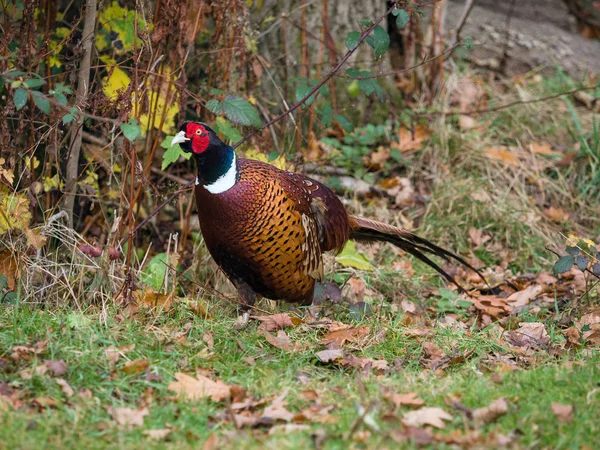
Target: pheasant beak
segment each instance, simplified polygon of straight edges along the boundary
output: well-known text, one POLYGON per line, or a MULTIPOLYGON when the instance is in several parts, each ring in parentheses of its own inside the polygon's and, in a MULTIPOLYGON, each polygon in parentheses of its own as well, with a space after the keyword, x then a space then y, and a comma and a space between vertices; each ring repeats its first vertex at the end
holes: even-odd
POLYGON ((175 135, 172 140, 171 145, 180 144, 190 140, 190 139, 186 137, 186 135, 185 131, 182 130, 175 135))

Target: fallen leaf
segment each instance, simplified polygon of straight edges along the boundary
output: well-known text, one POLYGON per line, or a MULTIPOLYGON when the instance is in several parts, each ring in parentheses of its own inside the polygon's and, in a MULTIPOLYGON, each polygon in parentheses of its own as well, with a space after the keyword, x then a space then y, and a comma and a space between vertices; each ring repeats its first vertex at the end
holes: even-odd
POLYGON ((369 327, 365 326, 355 328, 349 328, 333 331, 327 334, 322 338, 320 342, 325 345, 331 344, 335 344, 339 346, 343 346, 345 342, 355 342, 369 335, 369 327))
POLYGON ((210 333, 204 333, 202 337, 203 340, 207 346, 207 347, 209 350, 213 350, 214 348, 214 338, 212 334, 210 333))
POLYGON ((277 331, 277 336, 272 335, 272 334, 266 331, 262 333, 266 340, 273 346, 283 350, 290 351, 297 351, 301 350, 301 345, 297 342, 293 342, 286 333, 285 331, 281 329, 277 331))
POLYGON ((44 363, 49 371, 51 372, 53 376, 60 377, 66 375, 68 370, 66 364, 63 360, 57 361, 49 360, 45 360, 44 363))
POLYGON ((135 409, 124 407, 111 407, 107 409, 111 416, 119 426, 128 429, 144 425, 144 417, 149 414, 149 410, 145 407, 139 409, 135 409))
POLYGON ((204 443, 202 447, 202 450, 215 450, 218 448, 219 442, 218 437, 216 433, 211 433, 204 443))
POLYGON ((273 331, 286 328, 291 327, 298 325, 302 322, 300 318, 294 318, 290 317, 288 313, 282 313, 278 314, 262 316, 250 316, 254 319, 261 321, 259 328, 261 330, 269 331, 273 331))
POLYGON ((519 155, 515 152, 511 151, 508 147, 500 146, 502 147, 485 147, 483 152, 485 156, 489 159, 496 161, 501 162, 514 167, 518 167, 522 164, 519 159, 519 155))
POLYGON ((215 381, 201 375, 199 375, 195 378, 180 372, 175 374, 176 381, 169 384, 168 389, 184 396, 185 400, 197 400, 205 397, 209 397, 216 402, 221 401, 231 396, 231 387, 219 380, 215 381))
POLYGON ((519 308, 529 304, 530 301, 534 299, 543 291, 543 287, 538 284, 534 284, 529 286, 525 289, 521 291, 516 292, 510 295, 506 300, 507 303, 510 303, 513 308, 519 308))
POLYGON ((301 424, 280 424, 274 426, 269 430, 268 435, 271 436, 280 433, 288 434, 299 431, 305 431, 310 429, 309 425, 301 424))
POLYGON ((423 408, 413 411, 408 412, 403 415, 402 421, 405 426, 414 427, 419 427, 425 425, 430 425, 440 429, 445 427, 444 421, 452 420, 452 416, 442 409, 437 407, 423 407, 423 408))
POLYGON ((136 360, 129 361, 125 364, 122 370, 128 374, 131 375, 143 372, 149 367, 149 361, 145 359, 134 359, 136 360))
POLYGON ((507 403, 504 398, 499 398, 487 407, 479 408, 472 411, 473 419, 479 422, 485 423, 489 423, 495 420, 508 412, 508 407, 507 403))
POLYGON ((272 420, 279 420, 289 422, 294 418, 294 414, 286 409, 286 403, 285 398, 289 392, 287 388, 281 395, 274 399, 272 403, 265 407, 264 412, 263 410, 262 418, 268 418, 272 420))
POLYGON ((370 369, 374 370, 383 371, 388 368, 389 364, 386 360, 375 360, 371 358, 363 358, 357 357, 351 354, 347 354, 340 362, 340 365, 363 369, 370 369))
POLYGON ((391 148, 398 150, 401 152, 406 152, 419 149, 423 143, 427 141, 432 134, 432 131, 428 129, 425 125, 419 125, 414 128, 414 133, 409 129, 405 127, 400 127, 398 138, 399 136, 398 142, 391 142, 391 148))
POLYGON ((166 312, 171 308, 174 302, 174 298, 173 293, 165 294, 153 291, 149 286, 144 290, 136 290, 133 294, 137 304, 148 308, 155 309, 159 309, 166 312))
POLYGON ((389 392, 385 394, 384 393, 384 397, 391 401, 397 408, 401 406, 421 406, 424 404, 424 400, 418 398, 418 393, 413 392, 400 394, 396 393, 389 392))
POLYGON ((15 281, 20 277, 20 271, 18 262, 15 256, 14 252, 8 248, 0 252, 0 275, 3 275, 7 277, 8 284, 8 288, 10 291, 14 291, 16 286, 15 281))
POLYGON ((166 438, 171 432, 173 430, 166 428, 164 429, 152 429, 143 431, 143 434, 149 437, 154 440, 162 440, 166 438))
POLYGON ((573 418, 573 409, 574 409, 572 405, 567 405, 553 402, 551 405, 551 410, 561 422, 566 423, 572 422, 573 418))
POLYGON ((552 146, 547 143, 540 143, 532 142, 529 147, 534 154, 549 156, 558 156, 562 157, 563 155, 562 153, 552 150, 552 146))
POLYGON ((550 338, 543 323, 537 322, 521 322, 518 329, 504 332, 504 336, 507 342, 512 346, 530 348, 535 349, 546 345, 550 342, 550 338))
POLYGON ((70 397, 74 395, 74 391, 71 387, 67 382, 67 381, 61 378, 57 378, 55 381, 61 388, 61 390, 66 397, 70 397))
POLYGON ((475 246, 479 247, 490 240, 491 236, 484 234, 482 230, 471 227, 469 230, 469 235, 470 239, 475 246))
POLYGON ((565 222, 569 220, 569 214, 564 212, 563 208, 558 208, 551 207, 544 209, 544 214, 551 220, 556 223, 560 223, 565 222))
POLYGON ((492 295, 480 295, 479 297, 473 296, 465 300, 472 302, 476 309, 493 318, 500 318, 506 316, 511 312, 512 308, 507 304, 506 299, 492 295))
POLYGON ((466 115, 460 115, 459 117, 459 121, 458 121, 460 129, 464 130, 468 130, 474 128, 477 124, 474 118, 470 116, 466 115))
POLYGON ((340 349, 327 349, 329 350, 324 350, 316 353, 316 355, 319 359, 321 362, 325 363, 337 360, 343 358, 343 351, 340 349))

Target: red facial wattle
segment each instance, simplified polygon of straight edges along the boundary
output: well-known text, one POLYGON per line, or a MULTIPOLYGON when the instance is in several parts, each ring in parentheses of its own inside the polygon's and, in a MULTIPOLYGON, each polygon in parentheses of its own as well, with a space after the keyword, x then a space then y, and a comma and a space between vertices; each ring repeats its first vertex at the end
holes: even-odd
POLYGON ((208 132, 202 125, 194 123, 190 123, 186 131, 186 135, 191 141, 191 145, 193 153, 199 154, 203 152, 208 148, 210 141, 210 137, 208 132))

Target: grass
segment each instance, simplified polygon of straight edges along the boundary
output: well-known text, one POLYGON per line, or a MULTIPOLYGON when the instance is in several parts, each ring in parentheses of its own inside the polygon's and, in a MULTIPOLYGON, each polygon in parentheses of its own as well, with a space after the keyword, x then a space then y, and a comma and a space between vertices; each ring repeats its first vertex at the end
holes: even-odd
MULTIPOLYGON (((332 278, 340 286, 352 275, 365 281, 372 313, 364 317, 343 305, 327 310, 327 318, 370 329, 370 337, 383 336, 361 344, 348 344, 346 350, 357 357, 387 360, 389 367, 384 372, 321 363, 316 353, 326 348, 319 342, 325 331, 305 324, 285 331, 303 349, 290 353, 269 344, 254 322, 242 332, 234 329, 235 310, 225 297, 198 288, 189 278, 229 290, 205 252, 195 252, 190 270, 179 280, 183 294, 208 304, 212 318, 204 318, 190 302, 179 301, 168 312, 139 311, 129 318, 111 295, 124 279, 123 272, 73 251, 82 238, 60 227, 45 232, 68 247, 66 252, 27 257, 27 264, 46 269, 23 271, 20 303, 0 305, 0 381, 16 391, 20 407, 14 408, 0 395, 0 448, 141 448, 198 448, 214 435, 219 442, 206 448, 305 448, 317 445, 323 430, 325 448, 415 448, 415 441, 397 442, 402 416, 413 409, 393 406, 385 394, 416 392, 427 407, 440 407, 452 415, 445 429, 432 431, 438 438, 425 448, 449 448, 462 437, 462 446, 496 446, 498 435, 506 436, 512 446, 534 448, 594 448, 600 444, 600 350, 586 346, 568 348, 564 329, 572 323, 571 311, 589 312, 599 302, 597 289, 584 301, 575 296, 556 296, 554 303, 526 308, 497 323, 485 324, 451 293, 432 286, 442 286, 434 272, 416 261, 412 278, 392 269, 391 263, 400 257, 387 246, 375 246, 369 251, 376 271, 362 272, 339 268, 332 278), (287 390, 287 410, 297 413, 316 403, 302 393, 315 390, 320 404, 334 406, 324 422, 306 422, 300 430, 269 432, 270 425, 238 430, 230 422, 225 404, 204 400, 185 402, 168 389, 176 373, 198 371, 246 389, 250 398, 269 400, 287 390), (501 333, 518 328, 520 322, 542 322, 551 337, 547 347, 525 352, 510 347, 501 333), (499 398, 507 399, 508 413, 487 424, 473 424, 465 410, 486 407, 499 398), (62 377, 76 393, 68 397, 51 373, 23 377, 47 360, 64 360, 69 370, 62 377), (148 408, 143 425, 129 429, 117 425, 108 410, 112 407, 148 408), (427 346, 432 344, 457 360, 442 370, 427 369, 427 346), (550 409, 553 402, 575 406, 573 422, 563 424, 550 409), (14 347, 47 340, 42 353, 13 358, 14 347), (108 347, 135 345, 114 364, 105 355, 108 347), (148 360, 148 372, 127 373, 126 363, 137 360, 148 360), (169 428, 166 440, 153 440, 144 431, 169 428), (403 312, 402 300, 413 302, 422 312, 416 316, 403 312), (205 334, 214 338, 214 349, 205 342, 205 334)), ((407 176, 424 184, 432 195, 426 206, 402 212, 421 223, 418 233, 494 269, 504 264, 515 274, 549 271, 555 259, 544 247, 559 242, 558 231, 574 231, 593 238, 600 230, 592 200, 596 194, 582 178, 573 183, 575 170, 552 171, 550 161, 522 152, 523 165, 515 169, 484 158, 485 146, 505 145, 523 150, 531 142, 548 142, 568 150, 580 145, 582 136, 597 135, 585 111, 535 104, 480 118, 481 129, 461 131, 453 121, 439 123, 429 146, 411 157, 407 176), (558 225, 544 216, 544 208, 549 205, 568 210, 570 219, 558 225), (491 235, 490 245, 475 249, 468 235, 471 226, 491 235)), ((399 210, 391 209, 389 199, 349 202, 351 211, 402 224, 399 210)), ((529 88, 537 95, 561 90, 559 78, 529 88)), ((259 307, 273 313, 282 309, 264 301, 259 307)), ((577 164, 594 172, 584 157, 577 164)))
MULTIPOLYGON (((445 398, 456 395, 467 408, 487 407, 495 398, 504 397, 509 403, 509 412, 494 423, 483 427, 482 433, 514 434, 522 445, 528 447, 578 448, 598 442, 600 403, 600 355, 598 351, 576 350, 557 359, 543 352, 530 358, 528 369, 505 372, 489 367, 489 355, 495 353, 509 355, 510 351, 493 338, 494 332, 490 327, 477 332, 447 328, 435 328, 431 339, 445 351, 473 351, 466 361, 452 366, 443 373, 424 372, 419 359, 422 348, 421 340, 406 335, 403 315, 369 318, 357 323, 388 332, 384 341, 358 351, 357 355, 399 362, 384 377, 372 373, 361 376, 355 371, 319 363, 314 353, 323 347, 318 344, 319 334, 312 328, 303 325, 289 332, 290 337, 307 345, 307 350, 291 354, 268 345, 254 324, 240 333, 234 332, 232 318, 201 319, 181 305, 166 317, 156 317, 151 314, 134 321, 120 319, 118 311, 111 309, 103 326, 98 321, 98 311, 91 308, 81 316, 67 309, 49 312, 25 306, 4 308, 0 314, 0 353, 9 355, 13 346, 48 339, 46 351, 37 357, 11 364, 3 377, 27 399, 49 397, 58 400, 57 406, 40 411, 33 406, 5 412, 0 427, 3 448, 39 448, 41 442, 47 448, 118 446, 122 448, 181 446, 197 447, 214 432, 224 444, 236 448, 304 448, 310 445, 312 433, 321 428, 327 432, 326 448, 346 448, 349 431, 360 415, 356 405, 371 405, 380 432, 360 424, 357 431, 370 431, 367 448, 394 447, 390 432, 399 426, 398 415, 383 397, 384 391, 417 392, 427 406, 438 406, 450 411, 453 417, 448 426, 448 430, 462 430, 468 423, 461 413, 445 404, 445 398), (308 405, 298 394, 309 388, 319 392, 322 403, 334 405, 331 423, 309 425, 307 430, 271 436, 255 430, 234 431, 233 426, 214 419, 224 409, 210 401, 185 402, 174 397, 167 387, 177 371, 192 371, 196 368, 208 369, 228 383, 241 385, 255 398, 270 398, 289 388, 288 409, 296 413, 308 405), (92 398, 65 397, 54 378, 44 375, 25 380, 18 376, 18 371, 41 364, 45 359, 64 360, 69 372, 63 377, 75 391, 90 389, 92 398), (114 425, 107 410, 111 406, 139 407, 143 402, 148 405, 149 413, 142 427, 130 431, 114 425), (123 370, 126 360, 148 359, 150 371, 164 378, 158 381, 148 381, 144 373, 129 375, 123 370), (549 412, 552 401, 575 405, 575 418, 572 424, 562 424, 549 412), (135 344, 135 348, 113 367, 105 355, 107 347, 135 344), (165 428, 167 423, 172 430, 166 442, 155 442, 143 434, 143 430, 165 428), (188 325, 189 331, 184 341, 174 339, 164 332, 183 330, 188 325), (214 338, 214 349, 208 352, 201 336, 210 332, 214 338), (255 365, 250 365, 241 358, 255 358, 255 365), (297 380, 302 373, 305 385, 297 380)), ((358 440, 365 433, 356 433, 353 437, 358 440)), ((410 410, 401 406, 400 414, 410 410)))

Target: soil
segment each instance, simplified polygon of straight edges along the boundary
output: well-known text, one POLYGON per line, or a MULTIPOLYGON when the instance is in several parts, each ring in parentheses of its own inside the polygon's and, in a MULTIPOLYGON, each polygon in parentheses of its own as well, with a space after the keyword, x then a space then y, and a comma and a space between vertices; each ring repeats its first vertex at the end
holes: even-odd
MULTIPOLYGON (((507 21, 513 0, 477 0, 461 33, 462 37, 470 37, 475 47, 473 62, 495 69, 501 69, 507 75, 522 74, 535 68, 552 69, 559 65, 575 78, 579 79, 590 73, 600 74, 600 39, 587 39, 577 32, 575 20, 568 13, 567 8, 562 0, 516 0, 507 33, 507 21), (502 69, 502 55, 508 46, 506 61, 502 69)), ((450 0, 447 9, 447 31, 455 28, 463 10, 465 0, 450 0)))

